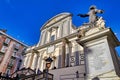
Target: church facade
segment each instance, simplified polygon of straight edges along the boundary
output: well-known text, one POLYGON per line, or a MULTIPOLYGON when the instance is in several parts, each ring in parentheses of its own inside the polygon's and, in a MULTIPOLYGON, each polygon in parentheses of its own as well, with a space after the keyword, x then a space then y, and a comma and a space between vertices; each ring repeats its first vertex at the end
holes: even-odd
POLYGON ((101 16, 97 22, 96 20, 96 26, 91 28, 89 24, 86 24, 82 25, 78 28, 72 24, 72 14, 70 13, 64 12, 66 13, 62 13, 55 16, 49 20, 42 26, 41 31, 40 39, 37 45, 31 47, 26 50, 26 53, 23 66, 27 68, 29 67, 30 68, 37 71, 38 70, 42 71, 46 68, 47 64, 46 60, 49 58, 52 59, 52 60, 49 67, 49 73, 53 74, 54 76, 54 80, 102 80, 120 80, 119 75, 120 77, 120 65, 119 61, 118 56, 115 50, 115 47, 119 46, 120 44, 119 40, 117 39, 111 29, 105 27, 105 23, 101 16))

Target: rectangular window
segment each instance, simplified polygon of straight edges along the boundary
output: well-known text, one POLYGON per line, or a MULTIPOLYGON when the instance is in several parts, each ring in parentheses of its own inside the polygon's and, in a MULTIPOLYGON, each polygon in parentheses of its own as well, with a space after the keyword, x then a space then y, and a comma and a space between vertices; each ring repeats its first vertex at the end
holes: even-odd
POLYGON ((5 43, 8 44, 9 44, 10 40, 9 38, 6 38, 5 43))
POLYGON ((14 56, 15 58, 17 51, 14 50, 12 56, 14 56))
POLYGON ((14 60, 12 58, 9 63, 11 66, 14 64, 14 60))
POLYGON ((10 69, 7 69, 6 72, 7 75, 11 74, 10 73, 10 69))
POLYGON ((21 63, 22 65, 22 60, 19 60, 18 64, 17 69, 20 69, 21 63))
POLYGON ((55 35, 52 35, 51 37, 51 41, 54 41, 55 39, 55 35))
POLYGON ((16 43, 16 48, 19 49, 20 45, 19 43, 16 43))
POLYGON ((6 45, 5 47, 4 45, 1 50, 1 52, 4 52, 5 53, 7 49, 6 45))

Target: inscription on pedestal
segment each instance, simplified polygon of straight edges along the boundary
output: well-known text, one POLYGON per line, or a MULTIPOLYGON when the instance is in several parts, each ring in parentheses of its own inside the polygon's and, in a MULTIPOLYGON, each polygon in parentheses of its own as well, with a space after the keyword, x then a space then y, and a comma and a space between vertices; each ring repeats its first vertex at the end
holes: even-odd
POLYGON ((110 54, 107 47, 106 47, 105 43, 99 43, 101 44, 92 45, 94 46, 89 46, 87 50, 87 57, 88 69, 88 73, 91 75, 96 75, 101 74, 105 72, 109 71, 113 69, 112 62, 112 57, 111 59, 110 54))
POLYGON ((106 64, 107 64, 104 57, 102 57, 102 56, 104 52, 100 53, 98 51, 95 55, 94 53, 91 60, 93 61, 93 64, 91 64, 91 68, 92 67, 96 70, 102 69, 106 64))

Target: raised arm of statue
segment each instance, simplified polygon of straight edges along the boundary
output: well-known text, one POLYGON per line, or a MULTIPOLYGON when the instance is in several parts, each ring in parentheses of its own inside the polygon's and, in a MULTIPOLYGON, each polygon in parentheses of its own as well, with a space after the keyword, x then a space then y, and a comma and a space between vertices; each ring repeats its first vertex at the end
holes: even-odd
POLYGON ((88 17, 90 15, 86 14, 79 14, 76 16, 84 17, 88 17))
POLYGON ((89 12, 86 14, 79 14, 76 16, 84 17, 88 17, 89 15, 89 23, 92 24, 96 24, 97 19, 98 21, 98 16, 95 14, 99 13, 103 13, 105 11, 101 10, 99 10, 95 7, 97 6, 92 5, 91 7, 90 5, 89 12))
POLYGON ((105 10, 101 10, 95 9, 95 12, 98 13, 103 13, 104 11, 105 10))

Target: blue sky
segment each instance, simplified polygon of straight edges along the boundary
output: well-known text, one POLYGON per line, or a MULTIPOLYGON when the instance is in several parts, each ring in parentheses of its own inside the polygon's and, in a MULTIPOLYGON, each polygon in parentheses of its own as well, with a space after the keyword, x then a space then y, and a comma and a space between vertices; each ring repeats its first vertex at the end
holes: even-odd
MULTIPOLYGON (((62 12, 69 12, 73 14, 73 24, 77 26, 80 26, 83 22, 87 22, 89 20, 86 18, 84 19, 77 16, 75 16, 79 13, 87 13, 89 9, 89 6, 94 4, 95 5, 98 7, 96 8, 103 9, 105 12, 99 16, 103 16, 106 22, 106 26, 112 28, 112 29, 120 41, 120 22, 119 24, 120 15, 119 17, 120 11, 120 0, 0 0, 0 28, 5 29, 7 29, 7 33, 13 37, 31 46, 37 44, 39 40, 40 30, 41 26, 49 19, 58 14, 62 12)), ((120 53, 120 48, 118 48, 118 52, 120 53)))

